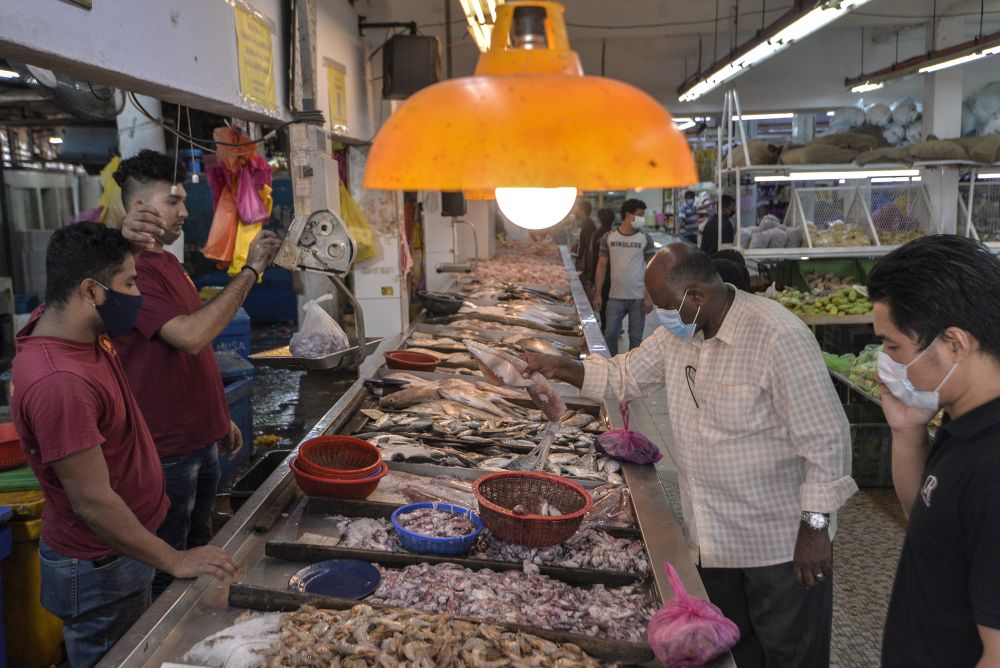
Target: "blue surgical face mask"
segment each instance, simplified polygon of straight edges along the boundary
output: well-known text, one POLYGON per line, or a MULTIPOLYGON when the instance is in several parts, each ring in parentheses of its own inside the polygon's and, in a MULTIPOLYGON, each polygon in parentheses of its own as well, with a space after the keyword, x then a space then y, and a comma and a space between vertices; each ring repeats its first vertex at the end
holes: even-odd
POLYGON ((105 301, 101 304, 94 305, 103 322, 107 333, 110 338, 115 338, 129 332, 135 325, 142 303, 141 295, 131 295, 115 291, 96 281, 98 285, 105 289, 105 301))
POLYGON ((680 311, 686 298, 687 290, 685 292, 681 303, 677 310, 671 310, 659 308, 656 309, 658 318, 661 324, 672 334, 682 339, 689 340, 694 337, 697 327, 697 318, 700 313, 700 308, 699 306, 692 323, 684 323, 680 313, 680 311))

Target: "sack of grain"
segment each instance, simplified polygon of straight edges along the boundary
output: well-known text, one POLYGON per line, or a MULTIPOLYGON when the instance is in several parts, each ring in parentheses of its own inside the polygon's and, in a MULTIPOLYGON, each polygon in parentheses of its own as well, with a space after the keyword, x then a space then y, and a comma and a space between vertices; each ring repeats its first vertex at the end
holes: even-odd
POLYGON ((918 118, 919 112, 916 102, 911 98, 906 98, 896 103, 893 108, 893 122, 902 126, 906 126, 913 122, 918 118))
MULTIPOLYGON (((747 142, 747 147, 750 157, 751 165, 772 165, 777 164, 780 152, 780 147, 766 141, 758 140, 751 140, 747 142)), ((741 146, 734 149, 734 166, 746 166, 744 152, 741 146)))
POLYGON ((884 145, 884 140, 880 137, 877 138, 868 133, 856 132, 843 132, 845 133, 830 134, 819 137, 814 140, 812 144, 830 145, 857 151, 869 151, 884 145))
POLYGON ((888 106, 882 103, 876 103, 869 107, 866 112, 866 118, 868 123, 877 127, 883 127, 892 121, 892 111, 888 106))
POLYGON ((905 140, 906 134, 903 126, 894 122, 892 122, 883 128, 883 137, 890 146, 897 146, 905 140))
POLYGON ((854 159, 855 163, 861 166, 865 166, 870 164, 893 163, 911 163, 912 159, 906 151, 902 149, 890 147, 884 147, 858 154, 854 159))
POLYGON ((930 140, 909 146, 906 150, 914 160, 926 161, 949 160, 958 161, 971 159, 968 153, 960 144, 953 141, 945 140, 930 140))
POLYGON ((781 164, 794 165, 825 164, 841 164, 850 162, 857 155, 858 151, 841 147, 818 144, 813 144, 801 148, 785 150, 781 155, 781 164))
POLYGON ((971 159, 977 162, 989 164, 994 164, 1000 161, 1000 136, 985 136, 981 137, 966 137, 954 140, 953 141, 963 147, 968 153, 971 159))

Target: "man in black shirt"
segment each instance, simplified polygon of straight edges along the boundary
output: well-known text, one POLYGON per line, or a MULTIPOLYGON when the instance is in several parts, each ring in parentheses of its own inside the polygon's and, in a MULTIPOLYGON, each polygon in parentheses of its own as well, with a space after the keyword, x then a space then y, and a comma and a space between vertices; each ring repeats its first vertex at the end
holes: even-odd
POLYGON ((867 287, 874 302, 875 331, 885 344, 878 363, 883 408, 892 432, 893 483, 909 523, 889 608, 883 643, 884 668, 983 668, 1000 666, 1000 261, 976 241, 946 234, 914 241, 885 256, 874 268, 867 287), (926 426, 941 407, 947 418, 931 445, 926 426))
POLYGON ((721 244, 730 244, 734 242, 735 230, 731 218, 736 212, 736 200, 728 195, 723 195, 718 212, 710 217, 703 228, 702 234, 701 249, 711 256, 717 252, 720 244, 719 237, 719 220, 721 215, 722 223, 722 239, 721 244))

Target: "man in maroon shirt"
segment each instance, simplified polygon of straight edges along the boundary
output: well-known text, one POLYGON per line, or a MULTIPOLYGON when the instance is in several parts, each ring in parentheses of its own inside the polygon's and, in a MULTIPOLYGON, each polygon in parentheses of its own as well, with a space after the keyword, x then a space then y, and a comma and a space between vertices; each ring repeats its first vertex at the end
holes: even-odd
POLYGON ((131 327, 140 301, 131 249, 120 233, 90 222, 56 230, 48 246, 46 298, 18 336, 12 376, 12 414, 26 458, 40 482, 46 501, 40 545, 43 606, 63 620, 67 651, 73 668, 88 668, 96 664, 149 605, 153 568, 184 578, 237 573, 236 563, 221 549, 211 546, 180 552, 153 534, 167 513, 164 481, 151 436, 126 379, 124 370, 108 336, 131 327))
MULTIPOLYGON (((138 286, 144 298, 134 327, 115 339, 130 384, 151 431, 162 465, 171 507, 157 534, 178 550, 207 544, 211 537, 211 519, 219 476, 219 449, 232 458, 242 446, 241 434, 230 418, 222 380, 211 343, 232 320, 256 280, 273 259, 281 242, 272 232, 262 232, 250 245, 247 264, 219 295, 203 305, 194 284, 178 260, 163 248, 178 239, 188 214, 185 205, 184 170, 172 157, 148 150, 121 162, 115 178, 121 187, 124 204, 129 213, 123 223, 123 234, 129 239, 144 244, 145 249, 136 260, 138 286)), ((161 569, 153 581, 153 596, 159 596, 173 578, 161 569)))

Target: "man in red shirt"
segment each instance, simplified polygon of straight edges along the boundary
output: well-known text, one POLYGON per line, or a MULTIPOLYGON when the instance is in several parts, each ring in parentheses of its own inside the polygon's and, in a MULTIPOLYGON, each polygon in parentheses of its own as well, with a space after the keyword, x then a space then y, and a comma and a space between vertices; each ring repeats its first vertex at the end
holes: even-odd
MULTIPOLYGON (((129 381, 154 439, 162 466, 171 507, 157 534, 178 550, 207 544, 211 537, 211 518, 219 476, 219 449, 232 458, 242 446, 240 431, 231 420, 220 373, 211 344, 234 317, 254 283, 274 257, 281 242, 268 230, 258 235, 249 248, 247 264, 219 295, 205 304, 180 262, 163 248, 178 239, 188 214, 185 206, 184 169, 172 157, 146 149, 133 158, 122 161, 114 177, 122 189, 123 203, 129 212, 122 224, 125 237, 146 247, 136 260, 139 288, 144 298, 134 327, 114 339, 129 381)), ((153 580, 153 596, 159 596, 173 578, 162 569, 153 580)))
POLYGON ((55 231, 48 246, 46 298, 18 336, 12 376, 12 415, 27 460, 39 480, 46 500, 40 546, 43 606, 64 621, 64 638, 73 668, 88 668, 96 664, 150 604, 150 587, 154 567, 185 579, 209 573, 220 577, 237 572, 236 563, 222 550, 213 546, 178 552, 153 533, 168 512, 164 481, 151 436, 128 384, 123 367, 108 337, 131 327, 141 301, 130 246, 118 232, 94 223, 82 223, 55 231))

